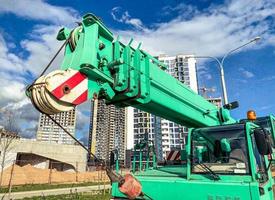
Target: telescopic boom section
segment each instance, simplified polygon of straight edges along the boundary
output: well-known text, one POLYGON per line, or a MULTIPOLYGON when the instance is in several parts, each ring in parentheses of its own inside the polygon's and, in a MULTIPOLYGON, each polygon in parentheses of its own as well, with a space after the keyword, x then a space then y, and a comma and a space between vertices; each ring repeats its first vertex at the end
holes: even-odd
POLYGON ((141 47, 140 43, 136 49, 131 46, 132 40, 127 44, 124 44, 117 39, 114 39, 113 35, 97 17, 91 14, 87 14, 83 18, 81 25, 71 31, 66 28, 61 29, 57 37, 58 40, 68 40, 67 44, 65 48, 65 54, 61 69, 65 74, 65 78, 59 78, 52 71, 52 77, 43 79, 52 87, 46 87, 49 96, 54 96, 58 103, 73 105, 77 105, 88 99, 96 98, 105 99, 107 104, 113 104, 120 107, 131 106, 156 115, 188 127, 200 127, 218 125, 235 122, 230 116, 228 109, 223 108, 219 109, 212 104, 164 71, 167 67, 155 58, 139 48, 141 47), (85 78, 85 83, 82 82, 85 78))

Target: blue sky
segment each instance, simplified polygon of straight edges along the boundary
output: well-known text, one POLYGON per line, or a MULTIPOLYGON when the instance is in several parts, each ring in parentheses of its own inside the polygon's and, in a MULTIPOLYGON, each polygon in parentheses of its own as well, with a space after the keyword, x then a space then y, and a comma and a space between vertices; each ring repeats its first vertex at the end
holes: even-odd
MULTIPOLYGON (((257 44, 252 44, 229 56, 224 63, 225 75, 228 91, 229 101, 239 100, 240 108, 233 111, 232 115, 236 118, 243 118, 247 110, 255 109, 260 116, 275 112, 275 83, 275 37, 274 33, 275 0, 231 0, 221 1, 199 0, 195 1, 189 0, 183 1, 173 0, 151 1, 86 1, 76 0, 72 1, 52 0, 45 1, 41 0, 0 0, 0 80, 2 84, 0 94, 0 106, 2 114, 0 120, 4 120, 3 114, 9 110, 16 114, 20 128, 25 136, 31 137, 35 132, 38 114, 29 103, 24 94, 24 88, 26 84, 31 82, 43 68, 60 44, 55 39, 57 31, 63 26, 74 27, 74 22, 79 21, 82 15, 91 12, 100 17, 107 26, 117 35, 121 35, 126 42, 131 36, 138 42, 143 42, 143 48, 154 55, 165 53, 169 55, 174 55, 179 53, 221 57, 227 52, 257 36, 261 36, 261 40, 257 44)), ((217 64, 211 60, 201 60, 197 61, 199 85, 216 88, 216 92, 208 94, 215 97, 221 96, 221 89, 217 64)), ((78 111, 78 137, 82 139, 87 131, 89 119, 89 104, 85 104, 78 111)), ((59 66, 57 61, 54 66, 59 66)))

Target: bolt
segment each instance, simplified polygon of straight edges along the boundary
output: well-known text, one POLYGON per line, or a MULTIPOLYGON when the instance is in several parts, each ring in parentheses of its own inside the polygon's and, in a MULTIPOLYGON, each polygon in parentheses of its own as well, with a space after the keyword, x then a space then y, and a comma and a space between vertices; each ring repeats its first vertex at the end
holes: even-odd
POLYGON ((68 85, 64 85, 63 89, 63 93, 66 94, 70 93, 70 89, 71 90, 69 86, 68 85))
POLYGON ((104 43, 100 43, 99 46, 99 50, 101 50, 105 48, 105 44, 104 43))

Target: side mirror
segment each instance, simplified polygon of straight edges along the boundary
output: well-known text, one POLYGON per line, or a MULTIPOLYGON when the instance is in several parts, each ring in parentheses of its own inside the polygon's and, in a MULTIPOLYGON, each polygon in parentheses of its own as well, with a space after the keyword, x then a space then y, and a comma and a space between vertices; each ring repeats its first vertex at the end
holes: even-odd
POLYGON ((259 129, 255 129, 254 132, 255 141, 259 152, 262 155, 267 155, 272 153, 272 149, 271 145, 269 141, 268 135, 266 133, 264 129, 258 128, 259 129))

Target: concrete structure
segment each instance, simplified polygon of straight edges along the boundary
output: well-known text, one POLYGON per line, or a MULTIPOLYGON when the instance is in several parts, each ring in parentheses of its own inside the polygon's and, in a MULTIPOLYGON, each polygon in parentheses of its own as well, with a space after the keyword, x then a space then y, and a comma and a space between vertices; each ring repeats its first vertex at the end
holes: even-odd
POLYGON ((113 105, 106 105, 102 99, 97 101, 92 102, 91 127, 90 126, 89 148, 93 154, 95 154, 98 158, 103 159, 109 159, 109 155, 111 150, 117 149, 119 154, 119 159, 124 161, 125 157, 126 144, 127 136, 126 138, 127 123, 126 116, 127 118, 127 113, 125 108, 117 108, 113 105))
MULTIPOLYGON (((50 119, 44 114, 41 113, 40 115, 37 133, 37 140, 40 141, 45 141, 53 143, 66 144, 73 144, 74 142, 72 138, 67 134, 50 119)), ((76 120, 76 112, 74 108, 73 110, 66 112, 59 113, 51 116, 53 117, 53 118, 65 128, 73 135, 75 134, 76 120)))
MULTIPOLYGON (((15 160, 17 164, 22 165, 30 164, 38 168, 48 169, 51 164, 52 168, 63 171, 73 170, 84 171, 86 170, 86 164, 87 152, 81 146, 75 145, 71 145, 51 143, 26 139, 13 139, 11 144, 5 156, 4 169, 12 165, 15 160)), ((1 162, 3 158, 3 154, 1 154, 0 158, 1 162)), ((6 138, 2 138, 2 140, 6 140, 6 138)))

